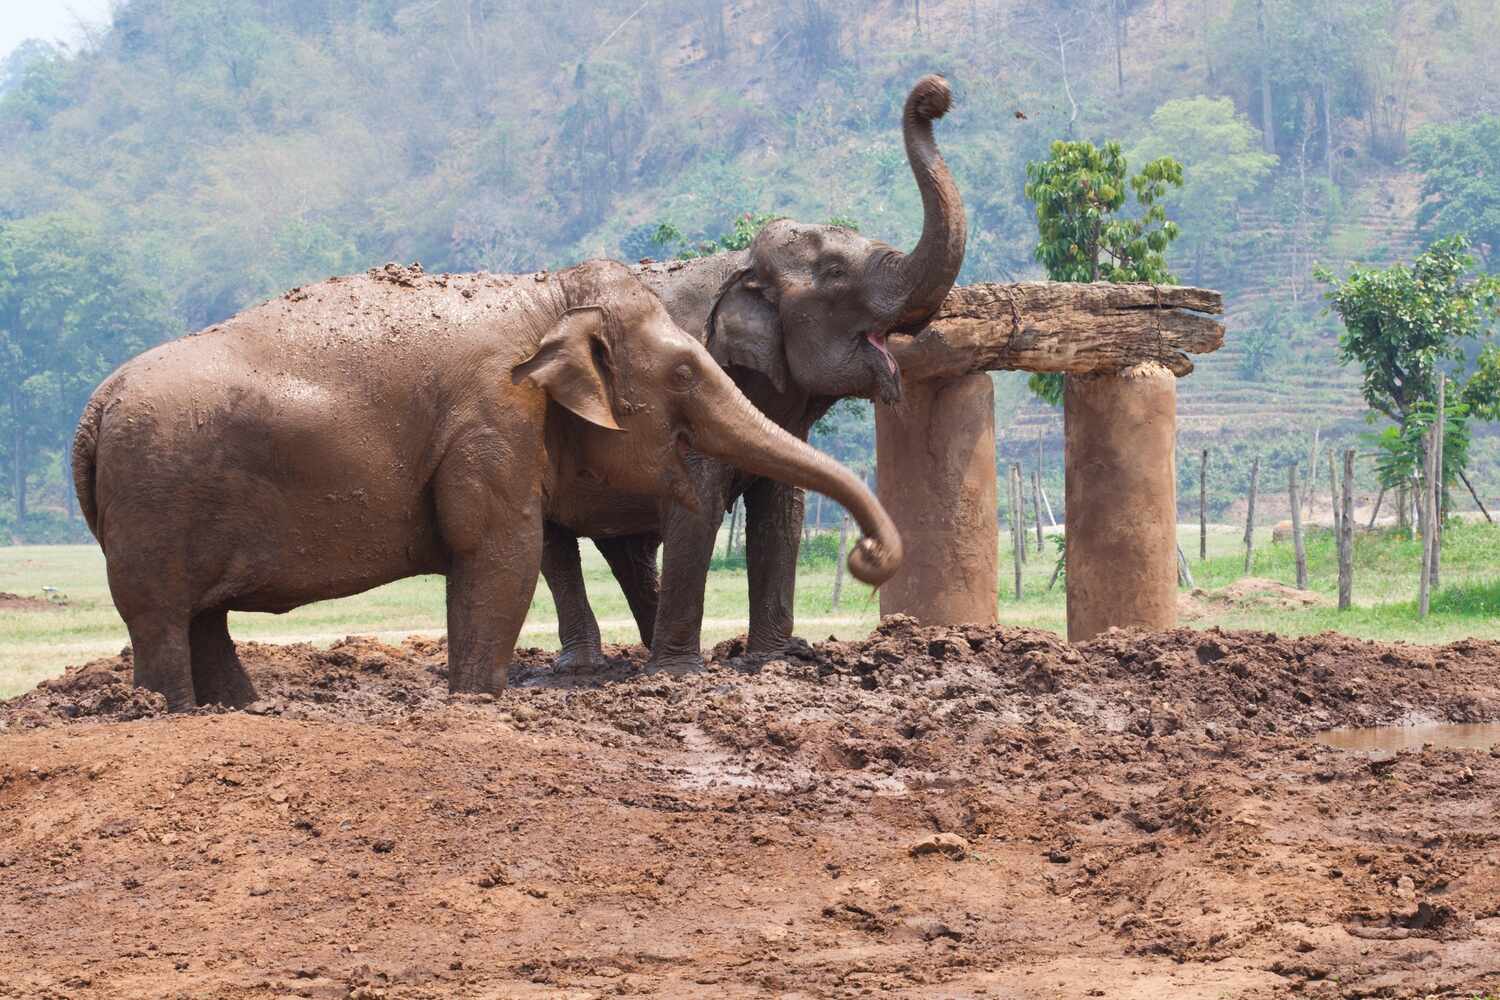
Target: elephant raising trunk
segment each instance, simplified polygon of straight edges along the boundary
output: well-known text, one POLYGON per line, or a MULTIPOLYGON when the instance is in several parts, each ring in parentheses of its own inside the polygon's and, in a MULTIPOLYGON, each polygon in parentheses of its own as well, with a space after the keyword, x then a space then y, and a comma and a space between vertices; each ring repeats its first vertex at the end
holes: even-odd
POLYGON ((928 75, 919 80, 908 95, 903 112, 903 133, 908 159, 922 197, 924 212, 923 230, 916 248, 908 255, 893 254, 887 264, 894 267, 893 295, 902 305, 893 329, 908 333, 923 326, 937 310, 956 280, 963 262, 967 234, 966 221, 959 192, 934 140, 932 121, 945 115, 953 100, 948 83, 940 76, 928 75))

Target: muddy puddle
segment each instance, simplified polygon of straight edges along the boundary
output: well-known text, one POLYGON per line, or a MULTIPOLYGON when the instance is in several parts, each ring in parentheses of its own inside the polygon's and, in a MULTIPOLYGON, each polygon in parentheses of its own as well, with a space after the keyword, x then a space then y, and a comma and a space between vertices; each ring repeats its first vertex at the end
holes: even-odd
POLYGON ((1317 734, 1318 742, 1340 749, 1370 753, 1380 756, 1390 756, 1401 750, 1419 750, 1426 745, 1442 748, 1487 750, 1500 747, 1500 723, 1481 724, 1432 724, 1409 726, 1387 726, 1336 729, 1317 734))

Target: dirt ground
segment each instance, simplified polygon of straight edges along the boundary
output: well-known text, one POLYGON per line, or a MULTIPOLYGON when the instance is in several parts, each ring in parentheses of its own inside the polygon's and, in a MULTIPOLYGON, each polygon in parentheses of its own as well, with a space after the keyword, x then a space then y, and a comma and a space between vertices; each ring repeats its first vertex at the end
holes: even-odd
POLYGON ((0 996, 185 998, 896 997, 1081 998, 1472 997, 1500 988, 1500 755, 1429 748, 1385 760, 1320 746, 1312 734, 1333 726, 1500 719, 1500 645, 1473 641, 1437 648, 1227 632, 1114 633, 1074 648, 1048 633, 994 628, 923 628, 892 618, 865 642, 829 642, 759 664, 726 642, 701 674, 645 675, 640 650, 621 650, 603 673, 556 675, 545 653, 522 654, 503 697, 446 697, 442 641, 413 640, 398 648, 353 638, 331 648, 241 646, 262 698, 248 710, 164 717, 159 698, 128 688, 129 654, 82 667, 0 707, 0 996))
POLYGON ((1332 603, 1326 596, 1311 591, 1298 589, 1271 579, 1247 577, 1213 590, 1198 588, 1178 596, 1178 621, 1193 623, 1229 610, 1302 610, 1332 603))
POLYGON ((0 592, 0 610, 53 610, 66 606, 66 602, 61 600, 54 601, 43 598, 26 596, 8 592, 0 592))

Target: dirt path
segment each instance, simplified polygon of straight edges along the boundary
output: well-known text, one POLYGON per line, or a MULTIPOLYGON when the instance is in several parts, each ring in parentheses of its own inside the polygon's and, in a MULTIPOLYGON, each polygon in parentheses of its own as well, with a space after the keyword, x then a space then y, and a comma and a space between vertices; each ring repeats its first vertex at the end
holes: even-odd
POLYGON ((162 717, 158 700, 127 688, 129 660, 99 660, 0 708, 0 997, 393 998, 855 996, 1037 998, 1468 997, 1500 987, 1500 757, 1482 751, 1413 750, 1388 763, 1318 745, 1308 736, 1328 726, 1409 720, 1480 721, 1500 718, 1500 644, 1473 642, 1435 648, 1372 644, 1330 635, 1290 641, 1259 633, 1118 634, 1075 649, 1048 633, 1003 629, 918 629, 898 619, 864 642, 804 646, 769 664, 749 664, 726 642, 705 672, 682 678, 642 675, 639 651, 625 651, 600 675, 557 677, 544 653, 523 654, 501 699, 445 697, 442 641, 241 648, 263 698, 248 711, 162 717))

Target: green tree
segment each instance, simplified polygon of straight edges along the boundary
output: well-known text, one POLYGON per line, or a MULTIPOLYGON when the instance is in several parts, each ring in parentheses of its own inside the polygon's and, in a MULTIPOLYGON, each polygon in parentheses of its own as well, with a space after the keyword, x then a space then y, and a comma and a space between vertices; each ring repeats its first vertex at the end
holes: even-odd
MULTIPOLYGON (((1149 162, 1139 173, 1130 175, 1126 158, 1117 142, 1107 142, 1100 148, 1087 141, 1054 141, 1048 160, 1028 163, 1025 194, 1035 205, 1039 236, 1035 256, 1051 280, 1069 282, 1109 281, 1175 283, 1166 265, 1165 252, 1180 230, 1167 216, 1162 200, 1169 188, 1183 185, 1183 166, 1165 155, 1149 162), (1138 214, 1126 215, 1123 211, 1131 194, 1138 214)), ((1028 382, 1035 393, 1055 405, 1062 401, 1062 377, 1054 373, 1038 373, 1028 382)))
POLYGON ((1372 412, 1389 418, 1395 426, 1376 439, 1385 453, 1381 464, 1384 486, 1394 486, 1420 464, 1420 434, 1431 424, 1439 374, 1449 377, 1444 435, 1444 484, 1464 469, 1468 451, 1468 419, 1473 414, 1489 420, 1500 414, 1500 355, 1491 344, 1470 358, 1476 344, 1491 337, 1500 302, 1500 278, 1472 273, 1475 263, 1463 236, 1440 239, 1409 266, 1401 262, 1386 268, 1354 267, 1342 282, 1326 268, 1318 268, 1316 278, 1331 287, 1326 296, 1332 310, 1341 316, 1345 328, 1338 342, 1341 363, 1358 363, 1362 371, 1362 395, 1372 412))
POLYGON ((1130 153, 1130 159, 1140 162, 1173 155, 1182 165, 1183 173, 1192 180, 1163 199, 1185 230, 1179 244, 1188 254, 1194 276, 1201 276, 1204 260, 1218 255, 1227 264, 1238 204, 1258 189, 1279 161, 1276 157, 1260 151, 1261 135, 1238 113, 1228 98, 1197 97, 1163 103, 1152 115, 1146 134, 1130 153))
POLYGON ((1257 127, 1266 133, 1266 149, 1289 159, 1321 160, 1329 179, 1333 179, 1340 121, 1350 117, 1364 120, 1370 152, 1386 160, 1395 158, 1403 143, 1410 80, 1399 75, 1400 52, 1391 28, 1396 9, 1390 0, 1332 0, 1311 4, 1296 0, 1235 0, 1211 33, 1211 57, 1237 85, 1257 127))
POLYGON ((1422 204, 1418 212, 1418 225, 1437 236, 1465 233, 1477 243, 1476 248, 1492 270, 1500 260, 1500 116, 1489 115, 1464 122, 1426 125, 1415 132, 1411 141, 1411 162, 1423 173, 1422 204))
POLYGON ((60 214, 0 223, 0 409, 6 439, 10 486, 18 523, 27 515, 28 477, 40 467, 47 451, 63 448, 86 398, 100 379, 125 358, 177 331, 164 295, 134 275, 119 250, 78 219, 60 214))

